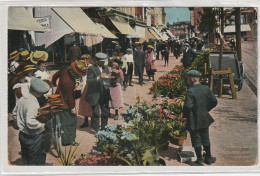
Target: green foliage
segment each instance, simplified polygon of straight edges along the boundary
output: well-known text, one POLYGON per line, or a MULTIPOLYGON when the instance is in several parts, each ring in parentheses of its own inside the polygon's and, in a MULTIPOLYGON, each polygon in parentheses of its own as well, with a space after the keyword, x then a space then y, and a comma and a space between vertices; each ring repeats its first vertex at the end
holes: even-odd
POLYGON ((64 166, 69 166, 73 164, 75 159, 77 155, 77 153, 75 153, 78 147, 79 146, 74 146, 70 145, 69 148, 68 153, 67 150, 67 146, 66 148, 65 146, 63 151, 62 148, 58 145, 57 144, 56 152, 57 152, 59 157, 58 160, 59 163, 64 166))
POLYGON ((201 17, 200 21, 198 21, 199 23, 198 29, 199 29, 201 33, 212 33, 215 28, 218 27, 218 22, 216 18, 217 14, 217 10, 216 12, 215 8, 209 7, 205 7, 207 8, 203 8, 203 14, 201 13, 199 13, 201 17))

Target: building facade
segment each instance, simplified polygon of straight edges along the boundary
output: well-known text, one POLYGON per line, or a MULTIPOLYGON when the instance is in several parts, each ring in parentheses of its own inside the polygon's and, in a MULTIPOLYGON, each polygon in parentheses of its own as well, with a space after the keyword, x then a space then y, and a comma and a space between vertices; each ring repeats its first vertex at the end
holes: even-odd
POLYGON ((178 39, 187 39, 191 37, 191 26, 190 21, 184 21, 182 22, 176 22, 171 25, 168 25, 168 27, 172 34, 178 39))

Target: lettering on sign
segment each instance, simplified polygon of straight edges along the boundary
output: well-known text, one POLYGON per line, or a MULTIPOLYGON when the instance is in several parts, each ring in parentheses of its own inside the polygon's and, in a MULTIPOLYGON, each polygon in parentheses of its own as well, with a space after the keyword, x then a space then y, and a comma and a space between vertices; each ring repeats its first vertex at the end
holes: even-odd
POLYGON ((41 26, 45 29, 51 29, 51 23, 50 18, 51 20, 51 16, 44 16, 46 17, 35 18, 38 23, 40 23, 41 26))

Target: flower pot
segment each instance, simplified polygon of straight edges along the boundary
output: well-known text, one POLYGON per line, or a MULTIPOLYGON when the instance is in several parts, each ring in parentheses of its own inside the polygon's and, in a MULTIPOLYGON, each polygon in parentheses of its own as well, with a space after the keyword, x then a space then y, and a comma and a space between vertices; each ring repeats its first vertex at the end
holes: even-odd
POLYGON ((187 138, 185 137, 174 137, 170 142, 175 145, 182 146, 183 146, 184 140, 187 138))

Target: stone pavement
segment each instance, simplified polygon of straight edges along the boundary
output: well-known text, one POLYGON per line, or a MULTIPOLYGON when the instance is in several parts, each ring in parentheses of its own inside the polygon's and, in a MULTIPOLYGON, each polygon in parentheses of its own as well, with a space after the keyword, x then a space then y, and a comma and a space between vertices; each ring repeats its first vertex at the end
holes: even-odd
MULTIPOLYGON (((245 81, 241 91, 237 92, 237 100, 232 99, 229 91, 220 99, 218 98, 218 104, 216 108, 211 111, 212 116, 214 117, 215 121, 210 128, 210 133, 212 148, 212 155, 217 157, 217 161, 213 166, 240 165, 252 165, 256 163, 257 149, 257 98, 245 81)), ((149 93, 149 89, 153 82, 148 80, 146 76, 144 86, 138 86, 138 79, 135 75, 133 81, 134 85, 133 87, 127 87, 127 91, 123 91, 125 107, 118 112, 120 113, 130 105, 135 103, 137 95, 141 100, 145 100, 153 103, 157 102, 157 103, 161 102, 161 98, 154 100, 149 93)), ((77 129, 77 141, 81 143, 78 149, 79 155, 82 153, 86 153, 90 152, 96 140, 94 136, 94 131, 89 127, 81 129, 79 127, 83 120, 84 119, 78 118, 77 129)), ((13 129, 10 123, 8 129, 8 149, 9 153, 8 155, 10 163, 17 165, 21 165, 20 146, 18 139, 18 131, 13 129)), ((160 156, 165 159, 167 166, 187 166, 187 164, 177 162, 177 156, 178 146, 170 144, 168 150, 164 151, 160 151, 160 156)), ((164 63, 162 60, 156 61, 157 71, 155 77, 156 81, 161 76, 171 70, 175 65, 180 64, 179 60, 176 60, 172 55, 169 60, 169 66, 164 68, 164 63)), ((47 156, 47 163, 50 165, 60 165, 55 157, 49 154, 47 156)), ((122 123, 121 117, 116 122, 113 118, 114 112, 112 109, 111 112, 112 117, 110 118, 107 124, 122 123)), ((183 145, 187 146, 191 145, 189 136, 189 134, 183 145)))
POLYGON ((258 65, 257 52, 257 41, 255 40, 253 41, 244 41, 241 43, 242 47, 242 58, 244 69, 245 76, 245 80, 248 84, 254 93, 257 95, 257 72, 258 65))

